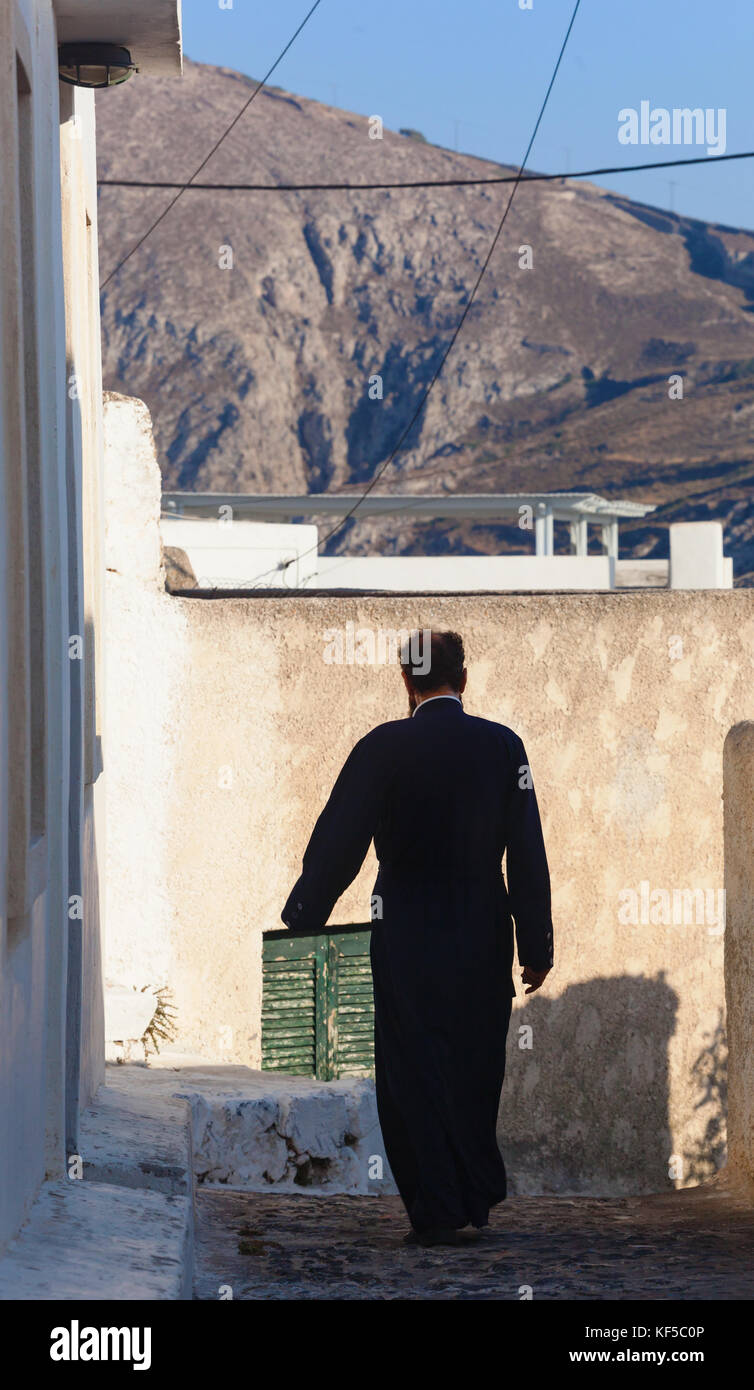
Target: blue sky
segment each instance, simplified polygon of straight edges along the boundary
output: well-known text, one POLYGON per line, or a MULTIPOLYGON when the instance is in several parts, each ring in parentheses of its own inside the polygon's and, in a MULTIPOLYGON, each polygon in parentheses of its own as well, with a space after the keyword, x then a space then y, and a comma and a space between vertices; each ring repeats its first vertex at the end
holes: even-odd
MULTIPOLYGON (((573 7, 573 0, 532 0, 532 10, 520 10, 518 0, 324 0, 270 81, 306 96, 366 115, 379 114, 389 128, 414 127, 438 144, 514 164, 522 158, 573 7)), ((547 172, 704 154, 695 146, 623 145, 618 142, 618 112, 647 100, 653 108, 725 108, 727 152, 754 149, 753 81, 754 5, 751 0, 583 0, 529 165, 547 172)), ((234 68, 256 78, 263 76, 308 9, 312 0, 232 0, 232 9, 221 9, 221 0, 183 0, 185 52, 191 59, 234 68)), ((601 181, 630 197, 691 216, 754 229, 754 160, 719 166, 614 176, 601 181)))

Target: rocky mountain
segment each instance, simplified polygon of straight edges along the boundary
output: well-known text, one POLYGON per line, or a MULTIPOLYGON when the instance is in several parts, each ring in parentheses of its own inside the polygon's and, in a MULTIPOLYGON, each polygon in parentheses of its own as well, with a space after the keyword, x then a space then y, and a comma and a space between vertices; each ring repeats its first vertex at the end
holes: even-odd
MULTIPOLYGON (((666 555, 668 521, 721 518, 739 582, 754 582, 754 523, 751 488, 754 471, 754 234, 665 213, 584 182, 521 185, 480 291, 429 402, 404 449, 377 484, 379 490, 440 491, 586 490, 659 504, 650 523, 621 526, 622 554, 666 555), (682 399, 671 398, 670 376, 682 377, 682 399)), ((486 254, 510 190, 502 187, 343 192, 187 192, 102 293, 105 387, 143 397, 153 414, 165 485, 172 489, 246 491, 359 490, 380 469, 409 420, 442 355, 486 254)), ((372 140, 368 116, 352 115, 274 88, 262 91, 202 172, 202 182, 355 182, 486 177, 505 169, 395 132, 372 140)), ((138 78, 97 98, 99 178, 187 180, 251 93, 252 79, 232 71, 188 63, 183 81, 138 78)), ((516 528, 428 527, 356 521, 333 545, 354 552, 376 546, 383 552, 520 549, 516 528)), ((99 205, 102 281, 174 195, 165 190, 101 188, 99 205)))

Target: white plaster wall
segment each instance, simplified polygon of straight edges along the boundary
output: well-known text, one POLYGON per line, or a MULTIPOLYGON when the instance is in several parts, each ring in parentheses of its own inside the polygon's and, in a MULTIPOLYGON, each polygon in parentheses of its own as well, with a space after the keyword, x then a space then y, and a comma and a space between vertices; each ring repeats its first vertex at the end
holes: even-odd
POLYGON ((107 392, 105 404, 105 471, 106 525, 105 552, 107 591, 106 701, 109 729, 108 752, 107 866, 108 895, 106 981, 115 985, 162 985, 173 981, 175 956, 181 952, 180 914, 169 848, 180 818, 175 796, 175 744, 189 672, 185 616, 172 607, 164 589, 159 531, 160 475, 155 456, 149 413, 144 403, 107 392))
POLYGON ((317 571, 317 526, 307 525, 257 522, 233 518, 231 525, 219 519, 163 516, 161 522, 162 542, 167 547, 177 547, 185 550, 200 587, 298 587, 317 571), (285 571, 277 567, 286 562, 285 571))
MULTIPOLYGON (((71 1018, 75 1012, 76 1077, 86 1100, 103 1073, 102 1009, 98 1011, 99 928, 95 774, 85 792, 81 737, 72 715, 68 634, 95 624, 95 598, 87 609, 78 586, 83 562, 96 568, 97 490, 97 421, 100 410, 93 99, 90 93, 75 97, 76 131, 68 131, 68 182, 61 187, 61 138, 55 18, 51 0, 15 0, 0 7, 0 155, 3 196, 0 211, 0 484, 4 556, 0 602, 0 676, 3 708, 10 708, 24 737, 11 736, 5 713, 0 725, 0 913, 0 1248, 23 1221, 42 1179, 65 1172, 66 1062, 71 1050, 71 1018), (42 541, 31 562, 41 561, 43 587, 46 829, 33 856, 23 810, 28 791, 11 803, 12 788, 28 788, 30 690, 42 677, 29 659, 8 661, 10 632, 25 632, 27 575, 22 542, 31 505, 23 442, 23 383, 32 381, 20 352, 24 334, 37 363, 36 419, 38 443, 29 446, 40 470, 42 541), (21 243, 18 203, 19 165, 16 117, 16 49, 31 82, 33 152, 21 175, 33 175, 33 230, 21 243), (69 899, 72 861, 85 901, 83 943, 85 980, 73 1011, 69 994, 69 899), (64 251, 85 226, 88 210, 95 262, 73 283, 66 274, 64 251), (21 264, 34 271, 34 316, 21 312, 21 264), (69 373, 79 374, 83 390, 77 407, 69 407, 69 373), (83 808, 69 856, 69 824, 78 797, 83 808), (24 861, 34 866, 19 884, 8 882, 6 861, 16 877, 24 861), (80 508, 87 496, 87 525, 80 508)), ((95 675, 96 653, 86 669, 95 675)))
MULTIPOLYGON (((2 61, 0 109, 3 204, 2 259, 2 453, 3 517, 8 530, 2 592, 4 614, 3 691, 18 716, 29 709, 29 689, 35 674, 7 657, 11 625, 23 632, 26 602, 25 570, 19 568, 19 526, 25 526, 27 499, 19 467, 22 363, 20 355, 21 255, 18 216, 18 136, 15 115, 15 55, 17 47, 32 83, 33 131, 36 344, 40 410, 40 472, 44 507, 43 552, 47 677, 47 833, 36 868, 19 894, 3 881, 3 925, 0 949, 0 1153, 0 1247, 22 1220, 46 1169, 62 1161, 63 1113, 63 1039, 65 928, 61 926, 67 846, 67 690, 60 657, 61 593, 65 594, 66 541, 61 525, 60 475, 65 456, 60 430, 62 387, 56 367, 65 358, 61 330, 62 280, 57 143, 57 84, 54 25, 51 4, 24 0, 19 5, 4 6, 0 21, 2 61)), ((28 759, 27 734, 20 744, 14 736, 2 746, 4 838, 1 857, 16 875, 28 855, 29 835, 17 802, 9 803, 9 770, 14 762, 13 786, 24 785, 23 762, 28 759)))
MULTIPOLYGON (((9 649, 8 613, 11 576, 9 570, 11 541, 8 502, 8 454, 7 397, 12 388, 12 374, 16 369, 15 345, 9 318, 7 286, 11 272, 8 253, 8 214, 6 201, 4 213, 0 202, 0 393, 0 454, 2 498, 0 509, 0 681, 3 694, 9 689, 9 649)), ((9 737, 7 697, 0 700, 0 909, 2 919, 0 926, 0 1127, 0 1163, 8 1165, 8 1148, 11 1140, 9 1123, 2 1118, 18 1112, 13 1096, 14 1074, 12 1063, 13 1028, 8 1025, 9 1007, 15 993, 9 977, 8 926, 7 919, 8 887, 9 805, 8 749, 9 737)), ((24 1207, 26 1196, 23 1186, 16 1180, 12 1191, 6 1183, 0 1184, 0 1249, 24 1207)), ((9 116, 8 103, 0 97, 0 176, 4 180, 11 175, 9 116)), ((0 16, 0 44, 8 42, 7 16, 0 16)), ((0 80, 7 79, 9 68, 7 61, 3 60, 0 80)), ((30 1187, 40 1179, 38 1170, 29 1174, 30 1187)), ((29 1158, 35 1152, 30 1145, 29 1158)))
MULTIPOLYGON (((61 875, 66 843, 64 831, 62 845, 53 845, 49 834, 35 871, 17 889, 4 877, 2 942, 0 948, 0 1168, 0 1246, 20 1223, 49 1162, 60 1152, 62 1113, 60 962, 63 947, 54 938, 51 915, 60 908, 61 875)), ((0 108, 3 203, 2 254, 2 448, 3 518, 7 528, 2 593, 4 615, 3 692, 17 719, 28 720, 30 679, 26 663, 7 659, 11 628, 23 632, 27 602, 24 570, 19 568, 18 528, 26 519, 25 479, 20 474, 22 416, 22 360, 20 355, 21 271, 18 196, 19 164, 15 107, 15 55, 17 46, 32 82, 34 118, 33 144, 36 241, 54 236, 55 154, 51 139, 55 92, 51 62, 54 40, 51 6, 27 0, 16 8, 6 6, 0 18, 2 62, 0 108)), ((16 878, 28 858, 29 832, 18 800, 9 802, 9 793, 23 785, 28 756, 27 735, 19 742, 3 722, 3 840, 1 857, 16 878)), ((42 400, 43 420, 40 425, 42 487, 49 507, 43 539, 45 576, 60 572, 62 544, 56 491, 57 451, 57 393, 53 385, 52 396, 42 400)), ((46 259, 42 243, 35 258, 36 306, 39 327, 37 361, 41 382, 55 379, 50 371, 60 339, 53 298, 62 294, 60 268, 46 259), (53 303, 46 305, 44 295, 52 288, 53 303)), ((59 816, 61 783, 66 784, 65 752, 60 743, 60 723, 65 717, 65 690, 60 687, 60 665, 48 644, 48 702, 56 697, 62 707, 51 711, 48 751, 48 816, 59 816)), ((46 618, 61 627, 49 590, 45 602, 46 618)))
MULTIPOLYGON (((65 324, 64 436, 68 453, 64 497, 68 510, 69 561, 68 576, 71 599, 63 616, 64 631, 82 636, 81 703, 73 702, 67 731, 70 742, 73 853, 69 858, 69 877, 77 877, 67 892, 81 892, 84 916, 68 923, 69 967, 73 941, 78 981, 72 981, 69 969, 66 1027, 68 1031, 68 1143, 76 1143, 73 1092, 77 1092, 79 1108, 87 1105, 104 1077, 104 1032, 101 931, 104 890, 103 661, 103 556, 102 403, 97 232, 96 144, 94 94, 69 87, 60 87, 60 165, 65 324)), ((77 679, 63 650, 66 683, 77 679)))

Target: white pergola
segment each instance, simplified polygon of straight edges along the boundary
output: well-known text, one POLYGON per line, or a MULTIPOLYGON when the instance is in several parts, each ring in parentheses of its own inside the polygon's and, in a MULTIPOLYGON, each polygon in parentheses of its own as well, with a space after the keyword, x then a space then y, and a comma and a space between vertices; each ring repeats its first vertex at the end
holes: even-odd
POLYGON ((524 509, 530 508, 534 526, 536 555, 554 555, 554 521, 568 522, 572 553, 578 556, 588 555, 588 526, 599 526, 602 547, 606 554, 617 559, 619 546, 618 526, 620 518, 640 518, 655 510, 654 505, 613 499, 609 500, 592 493, 448 494, 369 494, 360 501, 356 493, 316 493, 292 495, 169 492, 163 494, 163 512, 172 516, 217 517, 222 507, 231 508, 232 514, 250 520, 276 522, 324 517, 330 520, 342 519, 358 504, 357 516, 361 518, 395 516, 415 520, 463 520, 493 523, 525 514, 524 509))

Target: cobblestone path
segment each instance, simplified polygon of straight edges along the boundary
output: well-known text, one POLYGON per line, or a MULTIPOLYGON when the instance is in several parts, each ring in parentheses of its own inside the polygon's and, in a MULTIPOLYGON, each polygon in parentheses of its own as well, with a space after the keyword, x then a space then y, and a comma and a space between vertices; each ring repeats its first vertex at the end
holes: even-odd
POLYGON ((521 1300, 528 1285, 534 1299, 573 1300, 754 1299, 754 1209, 750 1203, 714 1185, 661 1196, 619 1199, 513 1197, 496 1209, 479 1243, 466 1249, 442 1248, 427 1250, 403 1245, 407 1221, 398 1197, 288 1196, 200 1190, 198 1196, 196 1299, 217 1300, 221 1286, 231 1286, 234 1299, 262 1300, 325 1299, 521 1300))

